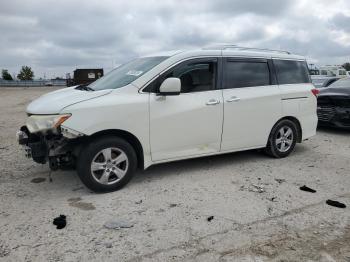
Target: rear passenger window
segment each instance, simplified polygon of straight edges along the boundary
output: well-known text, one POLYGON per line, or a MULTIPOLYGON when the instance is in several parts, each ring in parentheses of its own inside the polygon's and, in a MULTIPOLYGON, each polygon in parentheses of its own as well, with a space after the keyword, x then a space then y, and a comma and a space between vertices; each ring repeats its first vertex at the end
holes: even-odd
POLYGON ((270 73, 269 68, 267 62, 241 61, 227 61, 225 68, 225 84, 224 88, 228 89, 233 88, 237 88, 259 86, 263 86, 270 85, 270 73))
POLYGON ((276 69, 278 82, 281 85, 285 84, 289 84, 310 83, 311 82, 308 71, 308 68, 305 61, 300 61, 280 60, 273 60, 276 69))

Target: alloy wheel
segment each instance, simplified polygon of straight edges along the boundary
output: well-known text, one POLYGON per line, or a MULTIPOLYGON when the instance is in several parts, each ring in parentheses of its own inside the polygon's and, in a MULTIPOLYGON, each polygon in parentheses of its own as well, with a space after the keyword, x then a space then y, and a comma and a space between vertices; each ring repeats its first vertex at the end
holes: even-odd
POLYGON ((107 148, 102 150, 96 154, 91 163, 91 173, 94 179, 99 183, 105 185, 111 185, 116 183, 122 179, 128 171, 129 163, 128 157, 124 151, 118 148, 112 147, 114 148, 107 148))
POLYGON ((285 153, 283 152, 287 152, 291 147, 293 143, 294 136, 292 128, 288 126, 284 126, 280 128, 277 134, 277 136, 275 140, 276 146, 279 151, 285 153))

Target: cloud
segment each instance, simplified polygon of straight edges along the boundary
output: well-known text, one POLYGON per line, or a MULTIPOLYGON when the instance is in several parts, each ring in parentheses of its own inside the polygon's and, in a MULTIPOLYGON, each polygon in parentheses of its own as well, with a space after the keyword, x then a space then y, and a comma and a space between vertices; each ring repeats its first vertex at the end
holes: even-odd
POLYGON ((337 30, 342 30, 348 32, 350 32, 350 15, 345 15, 341 13, 337 14, 331 19, 331 25, 332 23, 337 30))
POLYGON ((330 6, 328 0, 320 0, 312 4, 307 0, 243 0, 219 0, 215 1, 203 0, 186 1, 182 0, 146 1, 80 0, 70 1, 36 0, 28 1, 12 0, 3 4, 0 13, 0 68, 6 68, 17 73, 22 65, 32 66, 38 77, 47 76, 63 76, 67 72, 71 72, 77 67, 103 67, 108 71, 114 66, 140 55, 164 50, 194 48, 209 45, 213 43, 228 43, 265 48, 284 49, 306 56, 319 63, 342 63, 350 60, 350 2, 346 0, 334 0, 330 6))

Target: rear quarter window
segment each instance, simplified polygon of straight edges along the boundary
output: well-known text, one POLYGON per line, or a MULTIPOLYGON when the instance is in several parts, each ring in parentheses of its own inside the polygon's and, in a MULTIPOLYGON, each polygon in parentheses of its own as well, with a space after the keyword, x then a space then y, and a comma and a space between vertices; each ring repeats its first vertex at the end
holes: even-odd
POLYGON ((276 70, 278 82, 280 85, 287 84, 289 84, 311 83, 311 81, 307 65, 305 61, 280 60, 273 60, 274 65, 276 70))
POLYGON ((270 74, 269 67, 267 62, 255 62, 253 60, 249 61, 227 61, 225 68, 225 82, 224 89, 237 88, 248 87, 261 86, 265 86, 270 85, 270 74))

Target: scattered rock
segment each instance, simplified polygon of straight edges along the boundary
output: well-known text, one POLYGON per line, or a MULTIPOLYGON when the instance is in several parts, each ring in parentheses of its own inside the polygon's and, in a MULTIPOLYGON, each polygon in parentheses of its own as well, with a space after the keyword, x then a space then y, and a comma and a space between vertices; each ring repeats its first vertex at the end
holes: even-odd
POLYGON ((272 202, 277 202, 276 199, 278 197, 273 197, 268 199, 272 202))
POLYGON ((169 205, 170 208, 177 207, 177 204, 173 203, 169 205))
POLYGON ((0 258, 3 257, 5 257, 9 255, 10 253, 10 249, 8 248, 9 247, 3 244, 0 244, 0 258))
POLYGON ((135 204, 140 204, 144 201, 140 200, 139 201, 135 201, 135 204))
POLYGON ((277 178, 274 180, 280 184, 284 183, 285 182, 287 181, 285 179, 281 179, 277 178))
POLYGON ((263 186, 261 185, 252 184, 252 186, 256 189, 252 189, 253 192, 257 192, 261 193, 265 192, 265 190, 263 186))
POLYGON ((55 218, 53 222, 53 224, 57 226, 56 228, 58 229, 62 229, 65 228, 66 224, 66 216, 64 215, 60 215, 60 216, 55 218))
POLYGON ((273 208, 272 207, 268 207, 267 212, 270 216, 271 215, 273 210, 273 208))
POLYGON ((300 190, 312 193, 316 193, 316 190, 315 190, 304 185, 305 186, 300 187, 300 190))
POLYGON ((340 208, 346 208, 346 205, 340 202, 331 200, 327 200, 326 203, 327 204, 331 206, 332 206, 340 208))
POLYGON ((212 221, 214 218, 214 216, 209 216, 207 219, 208 222, 212 221))
POLYGON ((105 243, 105 247, 108 248, 112 248, 112 243, 105 243))
POLYGON ((37 178, 33 178, 31 181, 31 183, 41 183, 47 180, 45 179, 47 178, 38 177, 37 178))
POLYGON ((130 228, 134 226, 134 224, 130 222, 126 221, 121 221, 121 220, 119 221, 115 220, 113 221, 109 221, 104 224, 104 227, 110 229, 117 229, 130 228))
POLYGON ((245 187, 247 186, 242 185, 239 190, 242 191, 256 192, 261 193, 265 192, 264 186, 262 185, 253 184, 249 187, 245 187))

